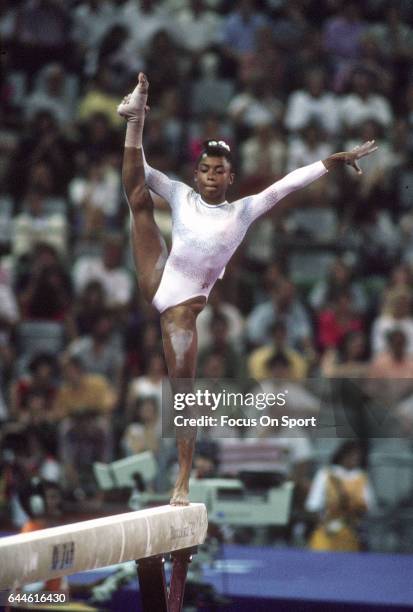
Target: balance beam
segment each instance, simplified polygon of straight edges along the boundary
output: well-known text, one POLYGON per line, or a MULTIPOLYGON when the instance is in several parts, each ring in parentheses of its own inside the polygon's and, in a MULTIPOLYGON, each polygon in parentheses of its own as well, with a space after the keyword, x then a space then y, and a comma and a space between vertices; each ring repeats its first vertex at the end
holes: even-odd
POLYGON ((137 511, 21 534, 0 539, 0 589, 13 589, 27 583, 35 582, 129 561, 160 557, 166 554, 193 548, 204 542, 208 525, 206 507, 202 504, 191 504, 187 506, 165 506, 137 511))

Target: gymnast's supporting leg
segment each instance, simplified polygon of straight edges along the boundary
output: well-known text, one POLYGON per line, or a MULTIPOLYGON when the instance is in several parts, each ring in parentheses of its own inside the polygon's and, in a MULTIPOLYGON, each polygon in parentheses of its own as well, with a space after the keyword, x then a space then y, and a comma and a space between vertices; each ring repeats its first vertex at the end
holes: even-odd
MULTIPOLYGON (((153 214, 153 202, 145 182, 142 151, 142 133, 144 123, 148 84, 145 76, 140 73, 138 87, 126 100, 130 101, 124 115, 128 120, 122 171, 122 179, 131 214, 131 231, 134 257, 140 288, 146 300, 151 303, 159 285, 168 254, 165 243, 155 222, 153 214)), ((196 325, 196 318, 205 303, 205 298, 201 297, 189 300, 183 304, 169 309, 161 315, 161 324, 166 363, 173 388, 177 392, 177 385, 183 391, 180 379, 193 380, 195 375, 197 342, 196 325)), ((177 437, 179 466, 179 472, 171 501, 173 505, 188 505, 188 485, 195 441, 195 435, 192 431, 190 436, 177 437)))
MULTIPOLYGON (((182 392, 192 392, 192 386, 196 371, 197 343, 196 319, 205 304, 205 297, 200 297, 166 310, 161 316, 161 323, 164 351, 173 393, 182 392)), ((195 428, 185 428, 177 433, 178 458, 179 462, 179 471, 170 504, 175 505, 184 505, 188 504, 189 481, 195 444, 196 432, 195 428)))

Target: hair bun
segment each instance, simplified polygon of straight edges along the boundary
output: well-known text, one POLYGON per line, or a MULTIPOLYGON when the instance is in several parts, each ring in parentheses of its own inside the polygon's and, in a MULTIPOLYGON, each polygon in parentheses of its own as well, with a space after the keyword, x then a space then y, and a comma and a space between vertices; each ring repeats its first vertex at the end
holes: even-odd
POLYGON ((231 151, 230 147, 225 141, 221 140, 208 140, 204 142, 204 147, 207 148, 224 148, 227 152, 231 151))

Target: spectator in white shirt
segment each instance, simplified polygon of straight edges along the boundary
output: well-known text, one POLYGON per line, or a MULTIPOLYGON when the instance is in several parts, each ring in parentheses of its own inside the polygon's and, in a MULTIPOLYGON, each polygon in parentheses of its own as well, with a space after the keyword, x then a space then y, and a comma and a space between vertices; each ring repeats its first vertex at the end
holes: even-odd
POLYGON ((288 99, 286 111, 285 122, 287 129, 293 132, 298 131, 307 126, 310 122, 317 121, 327 133, 334 134, 338 131, 340 119, 339 114, 339 109, 336 96, 325 89, 325 75, 323 71, 319 69, 313 69, 307 75, 305 81, 305 88, 292 92, 288 99))
POLYGON ((401 330, 405 334, 406 340, 406 351, 409 355, 413 355, 413 328, 412 305, 412 300, 411 291, 404 289, 398 289, 389 295, 384 306, 384 311, 374 320, 371 335, 371 342, 373 354, 376 355, 383 352, 387 347, 387 337, 389 332, 395 329, 401 330))
POLYGON ((342 99, 341 106, 341 118, 345 126, 351 128, 356 128, 360 126, 365 122, 369 120, 374 120, 384 127, 389 127, 393 121, 393 113, 390 105, 384 96, 374 92, 373 87, 372 77, 369 72, 362 70, 358 70, 353 74, 351 92, 342 99))
POLYGON ((172 22, 172 33, 176 43, 183 46, 186 50, 194 54, 201 53, 210 46, 219 42, 221 23, 222 19, 218 13, 207 10, 204 0, 189 0, 188 6, 181 9, 172 22), (183 32, 186 34, 182 37, 183 32))
POLYGON ((131 276, 122 264, 122 248, 123 242, 122 238, 115 235, 111 235, 106 238, 103 249, 103 257, 81 256, 73 267, 73 277, 76 293, 80 294, 85 286, 92 280, 99 280, 105 290, 106 300, 106 306, 113 308, 122 308, 127 306, 132 297, 134 285, 131 276))

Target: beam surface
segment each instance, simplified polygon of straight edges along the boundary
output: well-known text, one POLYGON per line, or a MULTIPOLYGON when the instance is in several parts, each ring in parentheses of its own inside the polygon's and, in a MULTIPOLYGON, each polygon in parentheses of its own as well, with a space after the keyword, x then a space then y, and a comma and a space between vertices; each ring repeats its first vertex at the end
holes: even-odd
POLYGON ((206 535, 208 523, 206 508, 203 504, 190 504, 189 506, 175 507, 169 505, 50 528, 0 539, 0 589, 14 588, 23 584, 44 580, 133 560, 159 555, 202 544, 206 535))

